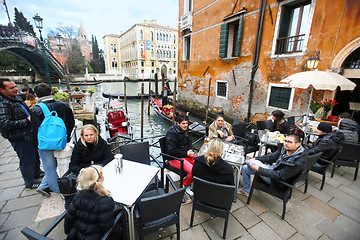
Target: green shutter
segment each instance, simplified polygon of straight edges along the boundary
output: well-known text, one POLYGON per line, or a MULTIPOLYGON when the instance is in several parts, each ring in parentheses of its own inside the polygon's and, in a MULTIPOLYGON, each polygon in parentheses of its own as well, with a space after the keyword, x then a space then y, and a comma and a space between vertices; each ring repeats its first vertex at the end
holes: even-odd
POLYGON ((236 44, 235 55, 237 58, 240 54, 241 42, 242 33, 243 23, 243 15, 239 20, 238 32, 237 33, 236 44))
POLYGON ((221 26, 220 43, 219 56, 223 58, 225 58, 227 55, 228 36, 228 24, 224 24, 221 26))

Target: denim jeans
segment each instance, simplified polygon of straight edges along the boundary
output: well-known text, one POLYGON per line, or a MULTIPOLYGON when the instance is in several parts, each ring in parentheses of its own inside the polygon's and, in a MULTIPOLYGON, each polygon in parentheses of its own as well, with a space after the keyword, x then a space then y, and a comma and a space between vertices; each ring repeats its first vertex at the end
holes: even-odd
MULTIPOLYGON (((254 175, 255 173, 256 172, 252 169, 246 164, 244 165, 243 165, 241 170, 242 172, 242 176, 244 185, 243 190, 248 193, 250 192, 251 175, 254 175)), ((260 168, 261 167, 266 169, 270 169, 270 165, 265 164, 258 160, 257 160, 252 161, 258 164, 260 168)), ((261 176, 263 177, 261 177, 266 183, 270 184, 271 180, 270 178, 261 176)))
POLYGON ((43 168, 45 173, 45 175, 42 180, 40 185, 37 190, 41 190, 49 187, 50 188, 52 192, 56 193, 60 193, 60 192, 57 180, 58 179, 58 175, 56 170, 57 166, 57 161, 55 157, 54 156, 53 150, 41 150, 39 149, 38 151, 41 159, 43 168))
POLYGON ((25 183, 25 186, 31 186, 35 181, 34 177, 33 177, 35 169, 36 161, 36 156, 33 144, 29 142, 22 140, 17 140, 13 141, 10 141, 11 144, 18 156, 20 161, 20 170, 25 183))

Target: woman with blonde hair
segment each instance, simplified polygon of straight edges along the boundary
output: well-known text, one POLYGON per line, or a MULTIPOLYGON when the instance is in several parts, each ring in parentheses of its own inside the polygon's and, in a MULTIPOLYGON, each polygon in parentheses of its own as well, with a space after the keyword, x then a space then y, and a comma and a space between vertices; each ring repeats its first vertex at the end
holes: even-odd
POLYGON ((64 228, 67 235, 67 239, 101 239, 105 232, 114 225, 114 213, 115 203, 111 196, 110 192, 104 188, 103 183, 104 179, 102 166, 93 165, 92 166, 81 169, 78 178, 78 191, 75 196, 68 209, 68 211, 65 217, 64 228))
POLYGON ((88 125, 83 126, 81 133, 81 137, 79 141, 75 144, 71 158, 69 166, 70 171, 76 174, 78 174, 81 169, 89 166, 95 164, 99 165, 104 166, 112 160, 113 160, 114 156, 111 151, 111 149, 107 142, 99 136, 98 130, 95 126, 91 124, 86 124, 88 125))
POLYGON ((208 147, 207 152, 202 156, 196 157, 195 160, 192 171, 192 175, 200 178, 205 180, 217 183, 230 185, 234 185, 233 168, 220 157, 223 153, 224 143, 218 138, 214 138, 216 139, 211 140, 208 147))

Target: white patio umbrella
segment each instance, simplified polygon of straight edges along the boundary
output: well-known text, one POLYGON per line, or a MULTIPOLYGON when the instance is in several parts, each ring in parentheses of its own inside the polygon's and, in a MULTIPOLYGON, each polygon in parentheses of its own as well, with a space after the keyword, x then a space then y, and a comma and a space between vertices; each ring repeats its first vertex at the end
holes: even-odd
POLYGON ((323 71, 316 70, 312 71, 309 71, 297 73, 289 76, 280 81, 286 83, 291 87, 294 88, 308 89, 307 88, 311 87, 311 92, 309 101, 306 115, 308 120, 310 106, 311 102, 314 88, 317 90, 328 90, 333 91, 340 87, 341 91, 348 90, 353 90, 356 86, 356 84, 344 77, 336 73, 329 72, 323 71))

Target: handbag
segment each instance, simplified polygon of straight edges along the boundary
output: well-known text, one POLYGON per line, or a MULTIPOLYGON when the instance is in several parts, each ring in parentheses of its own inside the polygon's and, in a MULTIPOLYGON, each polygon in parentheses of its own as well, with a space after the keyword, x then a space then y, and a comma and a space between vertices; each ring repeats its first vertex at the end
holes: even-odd
POLYGON ((76 194, 77 190, 76 186, 77 184, 77 175, 74 173, 70 173, 66 175, 65 175, 60 178, 58 178, 58 183, 60 191, 60 193, 64 196, 71 196, 76 194))

